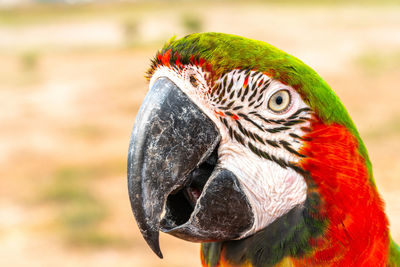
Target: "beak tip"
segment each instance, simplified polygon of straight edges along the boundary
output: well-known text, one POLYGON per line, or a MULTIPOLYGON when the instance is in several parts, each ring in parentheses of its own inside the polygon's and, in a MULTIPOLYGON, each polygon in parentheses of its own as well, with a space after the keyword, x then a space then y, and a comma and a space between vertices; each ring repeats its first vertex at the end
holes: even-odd
POLYGON ((160 248, 159 241, 159 232, 157 231, 151 231, 151 232, 144 236, 147 243, 152 250, 158 257, 162 259, 163 257, 163 255, 160 248))
POLYGON ((155 242, 151 244, 149 244, 150 247, 157 256, 161 259, 163 258, 163 254, 162 253, 157 239, 157 242, 155 242))
POLYGON ((157 256, 161 259, 163 259, 163 255, 161 251, 160 250, 156 252, 155 252, 157 256))

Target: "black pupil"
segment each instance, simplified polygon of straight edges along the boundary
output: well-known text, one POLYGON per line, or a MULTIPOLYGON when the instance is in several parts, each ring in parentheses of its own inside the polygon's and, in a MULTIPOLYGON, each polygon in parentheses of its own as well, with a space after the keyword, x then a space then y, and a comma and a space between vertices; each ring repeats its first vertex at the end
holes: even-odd
POLYGON ((275 100, 276 104, 278 105, 282 104, 283 101, 282 96, 277 96, 275 100))

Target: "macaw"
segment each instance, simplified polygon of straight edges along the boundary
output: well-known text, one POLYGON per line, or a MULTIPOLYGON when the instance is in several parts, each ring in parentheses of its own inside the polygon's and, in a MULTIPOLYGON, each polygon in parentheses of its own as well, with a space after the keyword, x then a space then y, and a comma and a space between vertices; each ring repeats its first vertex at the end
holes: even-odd
POLYGON ((140 108, 131 135, 128 157, 128 187, 131 206, 141 233, 153 251, 162 258, 159 242, 159 230, 190 242, 201 242, 201 262, 203 266, 212 267, 255 266, 400 266, 400 250, 390 235, 384 204, 375 184, 371 165, 366 148, 350 116, 337 96, 325 81, 313 70, 298 59, 264 42, 222 33, 192 34, 180 39, 173 38, 156 54, 147 73, 150 88, 140 108))

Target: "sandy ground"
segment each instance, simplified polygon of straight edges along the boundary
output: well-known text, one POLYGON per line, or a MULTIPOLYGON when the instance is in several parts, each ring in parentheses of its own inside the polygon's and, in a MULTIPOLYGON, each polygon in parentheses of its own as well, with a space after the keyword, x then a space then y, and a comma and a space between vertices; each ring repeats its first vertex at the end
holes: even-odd
POLYGON ((147 84, 143 76, 151 58, 164 41, 174 34, 183 35, 187 30, 182 22, 182 15, 195 12, 202 24, 202 30, 233 33, 268 42, 300 58, 319 72, 339 95, 355 122, 368 148, 373 165, 376 183, 385 201, 394 239, 400 241, 400 205, 398 200, 400 193, 400 107, 399 103, 400 65, 400 6, 314 6, 268 5, 257 2, 229 4, 223 2, 215 5, 160 5, 136 8, 133 4, 125 10, 91 12, 75 15, 72 11, 58 17, 0 24, 0 105, 3 111, 0 118, 0 266, 199 266, 199 246, 164 235, 160 238, 165 260, 159 260, 149 249, 140 235, 130 210, 126 186, 125 167, 130 131, 138 109, 147 89, 147 84), (89 212, 94 212, 94 219, 84 220, 76 214, 73 199, 77 196, 87 200, 89 212), (126 18, 134 20, 133 44, 127 45, 127 33, 126 18), (81 229, 95 231, 94 235, 83 240, 78 238, 81 229), (96 215, 96 206, 107 211, 105 215, 96 215), (72 214, 78 223, 64 218, 64 214, 72 214))

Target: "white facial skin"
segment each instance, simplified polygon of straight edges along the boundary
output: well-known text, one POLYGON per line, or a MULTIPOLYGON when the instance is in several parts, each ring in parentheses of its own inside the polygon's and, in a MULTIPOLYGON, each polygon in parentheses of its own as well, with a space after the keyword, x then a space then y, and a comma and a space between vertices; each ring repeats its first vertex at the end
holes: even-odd
POLYGON ((177 85, 217 126, 221 136, 221 140, 218 151, 218 166, 230 170, 235 174, 243 189, 253 210, 254 218, 254 225, 238 239, 248 236, 264 228, 296 206, 304 204, 306 199, 307 185, 302 175, 288 166, 300 162, 302 154, 296 153, 302 146, 303 127, 309 127, 311 115, 310 111, 299 95, 294 89, 275 80, 260 72, 234 70, 226 74, 216 81, 212 88, 208 81, 208 74, 196 66, 187 66, 182 71, 162 66, 154 72, 150 81, 150 88, 159 77, 167 77, 177 85), (291 120, 293 124, 283 125, 291 120), (264 152, 264 156, 260 155, 259 151, 264 152), (245 89, 246 82, 249 87, 245 89), (220 90, 216 89, 220 85, 220 90))

